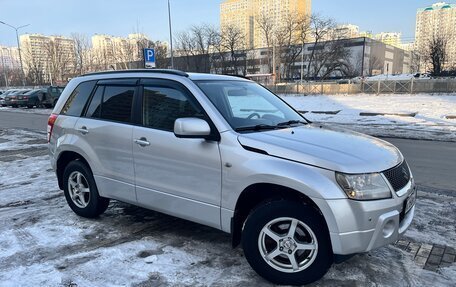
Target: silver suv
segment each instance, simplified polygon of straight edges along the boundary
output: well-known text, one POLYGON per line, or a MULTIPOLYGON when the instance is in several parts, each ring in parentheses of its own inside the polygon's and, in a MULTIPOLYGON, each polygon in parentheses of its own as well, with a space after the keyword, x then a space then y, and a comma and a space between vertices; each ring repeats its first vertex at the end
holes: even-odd
POLYGON ((309 122, 285 102, 262 86, 243 78, 204 74, 190 74, 173 70, 132 70, 96 73, 74 78, 66 87, 49 119, 48 134, 51 162, 69 205, 76 214, 90 218, 97 217, 107 209, 111 198, 186 219, 231 233, 233 247, 241 243, 247 260, 257 273, 274 283, 297 285, 310 283, 322 277, 331 265, 357 253, 366 252, 396 241, 408 228, 414 215, 416 192, 413 177, 404 158, 397 148, 386 142, 366 135, 309 122))

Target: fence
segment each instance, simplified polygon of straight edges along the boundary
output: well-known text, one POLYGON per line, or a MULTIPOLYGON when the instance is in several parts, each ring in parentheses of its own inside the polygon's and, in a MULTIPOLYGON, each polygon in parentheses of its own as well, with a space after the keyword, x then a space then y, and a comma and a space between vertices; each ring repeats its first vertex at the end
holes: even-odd
POLYGON ((389 81, 388 80, 374 81, 366 81, 359 83, 347 83, 327 82, 306 82, 302 84, 298 82, 296 83, 278 84, 266 87, 276 93, 283 94, 356 94, 360 93, 373 94, 407 94, 430 93, 456 93, 456 79, 413 79, 411 80, 389 81))

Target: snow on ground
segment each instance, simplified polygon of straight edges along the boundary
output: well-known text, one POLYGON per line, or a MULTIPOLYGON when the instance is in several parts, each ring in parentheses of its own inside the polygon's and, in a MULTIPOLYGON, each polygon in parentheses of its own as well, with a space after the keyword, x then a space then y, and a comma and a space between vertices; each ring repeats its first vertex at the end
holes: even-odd
POLYGON ((446 141, 456 141, 456 119, 447 119, 446 116, 456 115, 456 94, 448 95, 437 95, 423 94, 409 95, 405 94, 387 95, 357 94, 359 95, 314 95, 310 96, 294 95, 282 95, 282 98, 299 111, 308 111, 304 116, 312 121, 335 124, 376 136, 385 136, 446 141), (360 113, 386 113, 386 115, 370 116, 360 116, 360 113), (328 112, 341 111, 335 114, 314 113, 319 111, 328 112), (392 114, 416 114, 415 116, 400 116, 392 114))
MULTIPOLYGON (((45 133, 0 130, 0 286, 272 286, 257 275, 248 265, 240 248, 231 249, 229 235, 214 229, 123 203, 113 201, 106 213, 98 219, 91 220, 78 217, 70 210, 51 170, 45 146, 45 133), (15 145, 21 149, 12 149, 15 145)), ((394 246, 387 246, 365 254, 358 255, 341 264, 333 266, 325 277, 312 286, 453 286, 456 273, 456 264, 440 269, 439 273, 423 270, 415 264, 411 255, 394 246)), ((455 197, 437 195, 421 189, 418 200, 415 220, 406 235, 408 240, 420 243, 436 243, 456 247, 455 216, 456 212, 455 197)))
POLYGON ((4 107, 0 107, 0 111, 18 112, 29 113, 41 114, 50 115, 52 111, 52 109, 36 108, 28 109, 30 108, 20 108, 4 107))

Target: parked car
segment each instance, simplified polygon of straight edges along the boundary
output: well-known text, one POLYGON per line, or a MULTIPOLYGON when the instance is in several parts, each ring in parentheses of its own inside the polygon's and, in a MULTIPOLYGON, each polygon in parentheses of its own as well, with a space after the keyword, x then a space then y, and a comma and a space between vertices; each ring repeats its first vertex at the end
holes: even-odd
MULTIPOLYGON (((37 107, 40 106, 43 100, 46 96, 46 89, 35 89, 29 91, 20 93, 16 95, 15 104, 15 105, 20 106, 25 106, 29 108, 37 107)), ((7 105, 10 104, 8 103, 10 102, 6 101, 7 105)))
POLYGON ((341 128, 311 123, 280 98, 261 86, 249 80, 228 76, 187 73, 171 70, 132 70, 95 73, 71 79, 48 120, 48 135, 51 163, 69 206, 79 216, 95 218, 107 210, 110 199, 116 199, 220 229, 231 234, 233 247, 242 244, 246 259, 257 273, 276 284, 299 285, 315 281, 323 276, 331 265, 357 253, 366 252, 394 242, 408 229, 414 216, 416 193, 413 176, 401 152, 388 142, 341 128))
POLYGON ((5 97, 10 94, 19 90, 16 89, 10 89, 4 92, 5 93, 0 94, 0 104, 2 107, 6 107, 7 106, 5 101, 5 97))
POLYGON ((58 86, 51 86, 47 88, 46 89, 46 93, 44 98, 42 102, 42 105, 48 108, 54 107, 58 100, 58 99, 63 91, 64 89, 64 87, 58 86))
POLYGON ((28 89, 19 89, 21 90, 17 90, 5 96, 4 101, 4 105, 7 106, 18 107, 19 105, 19 101, 21 100, 22 102, 22 95, 32 90, 28 89))

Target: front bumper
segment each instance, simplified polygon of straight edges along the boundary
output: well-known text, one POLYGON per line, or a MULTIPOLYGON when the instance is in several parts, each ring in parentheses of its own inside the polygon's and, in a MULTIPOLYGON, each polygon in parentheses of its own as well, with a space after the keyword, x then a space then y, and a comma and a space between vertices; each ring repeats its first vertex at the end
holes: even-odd
POLYGON ((405 202, 412 193, 417 193, 412 180, 404 189, 398 192, 401 196, 394 194, 393 198, 389 199, 363 202, 346 199, 342 200, 333 200, 328 203, 336 219, 338 228, 338 232, 334 232, 330 231, 330 235, 334 254, 345 255, 366 252, 395 242, 407 230, 411 223, 415 212, 415 205, 405 214, 405 202))

